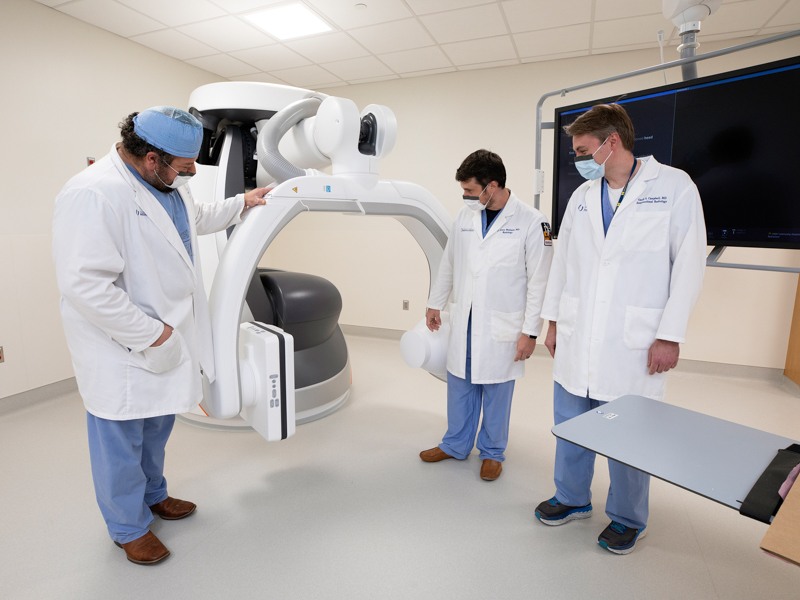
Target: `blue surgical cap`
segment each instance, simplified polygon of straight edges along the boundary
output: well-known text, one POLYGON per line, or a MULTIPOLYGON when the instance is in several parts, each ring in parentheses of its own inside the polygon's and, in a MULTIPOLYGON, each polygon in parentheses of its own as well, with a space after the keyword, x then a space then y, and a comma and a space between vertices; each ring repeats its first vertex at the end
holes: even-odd
POLYGON ((135 133, 150 144, 174 156, 188 158, 194 158, 198 156, 203 138, 202 124, 191 114, 181 109, 163 106, 156 106, 139 113, 133 120, 135 133))

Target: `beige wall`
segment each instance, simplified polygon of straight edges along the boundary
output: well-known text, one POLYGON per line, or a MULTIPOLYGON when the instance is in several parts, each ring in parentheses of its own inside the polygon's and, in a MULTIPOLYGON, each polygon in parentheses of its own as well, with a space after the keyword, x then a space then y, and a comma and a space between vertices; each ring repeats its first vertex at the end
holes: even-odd
MULTIPOLYGON (((629 52, 372 83, 326 90, 332 94, 352 98, 361 109, 372 102, 392 107, 400 126, 395 151, 382 163, 382 178, 411 180, 431 190, 454 217, 462 204, 454 173, 464 156, 482 146, 502 155, 509 174, 508 185, 523 199, 533 203, 532 189, 536 103, 543 93, 659 63, 658 49, 629 52)), ((344 303, 342 323, 408 330, 422 317, 428 289, 427 268, 423 254, 402 227, 391 219, 305 213, 292 222, 276 239, 261 264, 316 274, 330 279, 341 291, 344 303), (411 311, 402 311, 402 299, 410 299, 411 311)), ((708 268, 704 290, 692 318, 682 356, 689 359, 783 368, 798 275, 708 268)), ((699 75, 708 75, 800 54, 800 42, 796 39, 700 63, 699 75)), ((547 101, 544 120, 551 120, 554 107, 663 84, 660 73, 594 88, 547 101)), ((728 249, 725 260, 800 267, 799 251, 728 249)), ((551 205, 552 132, 545 132, 542 163, 548 174, 547 186, 540 209, 549 217, 551 205)), ((743 42, 736 40, 702 45, 701 53, 743 42)), ((679 69, 666 74, 670 83, 681 80, 679 69)), ((667 50, 667 61, 679 57, 674 47, 667 50)))
POLYGON ((86 166, 86 156, 101 158, 119 137, 117 124, 127 113, 158 104, 185 106, 192 89, 220 78, 29 0, 1 0, 0 5, 0 110, 3 138, 0 148, 0 343, 4 348, 7 362, 0 364, 0 398, 74 376, 58 311, 58 295, 51 255, 51 227, 55 197, 68 179, 86 166))

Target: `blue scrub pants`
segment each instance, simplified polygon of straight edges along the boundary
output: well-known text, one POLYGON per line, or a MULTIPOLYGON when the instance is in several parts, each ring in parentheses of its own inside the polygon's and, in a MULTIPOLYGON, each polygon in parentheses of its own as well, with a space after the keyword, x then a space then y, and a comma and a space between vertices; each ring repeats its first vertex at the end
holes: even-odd
POLYGON ((500 462, 505 460, 504 452, 508 442, 508 438, 511 404, 515 381, 492 384, 472 384, 471 379, 471 316, 468 324, 465 379, 460 378, 447 371, 448 429, 439 448, 449 455, 461 460, 465 459, 470 453, 474 445, 482 408, 483 418, 477 438, 477 444, 481 459, 490 459, 500 462))
POLYGON ((175 415, 120 421, 102 419, 87 412, 87 423, 91 466, 97 501, 112 540, 123 544, 139 538, 146 534, 154 518, 149 507, 167 499, 167 483, 163 473, 166 444, 174 425, 175 415))
MULTIPOLYGON (((608 458, 610 484, 606 506, 606 514, 613 521, 617 521, 628 527, 640 529, 647 525, 649 510, 649 475, 608 458)), ((567 506, 585 506, 591 502, 591 489, 596 453, 557 438, 554 480, 557 491, 555 496, 558 501, 567 506)), ((557 381, 554 386, 554 419, 556 425, 602 405, 606 402, 570 394, 557 381)))

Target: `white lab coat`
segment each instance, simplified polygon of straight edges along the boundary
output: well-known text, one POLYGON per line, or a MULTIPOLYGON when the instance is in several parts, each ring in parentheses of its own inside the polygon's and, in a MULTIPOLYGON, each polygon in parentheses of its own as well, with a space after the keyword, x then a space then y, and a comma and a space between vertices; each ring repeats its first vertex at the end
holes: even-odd
POLYGON ((534 208, 523 203, 511 192, 508 202, 492 223, 484 239, 482 232, 482 216, 467 207, 462 208, 455 220, 427 306, 439 310, 444 309, 452 290, 453 302, 449 305, 450 333, 448 345, 447 370, 457 377, 465 378, 467 325, 472 309, 471 380, 477 384, 499 383, 524 377, 524 361, 514 362, 520 334, 539 335, 542 324, 540 315, 552 254, 552 247, 546 244, 542 225, 548 223, 544 215, 534 208))
POLYGON ((197 235, 219 231, 239 222, 244 205, 243 195, 213 204, 195 204, 187 185, 179 189, 189 216, 194 261, 193 265, 176 228, 159 201, 131 174, 113 146, 109 154, 71 179, 57 197, 53 227, 53 255, 59 289, 62 318, 79 390, 89 413, 108 420, 127 420, 185 412, 195 407, 202 398, 201 367, 211 382, 215 379, 214 358, 207 301, 204 290, 197 235), (164 322, 175 328, 171 337, 159 348, 149 348, 162 333, 164 322))
POLYGON ((608 401, 630 394, 661 400, 665 395, 666 373, 650 375, 647 367, 648 351, 656 339, 684 343, 689 317, 701 290, 706 260, 706 232, 702 208, 697 188, 685 172, 659 163, 652 157, 647 157, 633 180, 604 237, 601 201, 601 180, 588 181, 579 187, 571 197, 561 225, 542 314, 543 318, 558 322, 553 378, 572 394, 608 401))

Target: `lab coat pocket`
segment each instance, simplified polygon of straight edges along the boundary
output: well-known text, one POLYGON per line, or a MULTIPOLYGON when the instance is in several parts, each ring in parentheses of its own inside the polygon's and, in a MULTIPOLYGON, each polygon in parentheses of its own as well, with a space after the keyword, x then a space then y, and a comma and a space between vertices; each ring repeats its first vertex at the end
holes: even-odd
POLYGON ((640 350, 649 349, 655 340, 657 331, 663 314, 663 309, 642 308, 638 307, 628 306, 626 310, 624 329, 624 340, 625 344, 629 349, 636 350, 640 350))
POLYGON ((578 298, 562 295, 559 304, 559 309, 557 321, 557 335, 565 339, 569 338, 574 331, 577 319, 579 302, 578 298))
POLYGON ((519 258, 520 241, 517 239, 506 240, 508 239, 496 239, 491 241, 490 250, 491 267, 512 267, 518 264, 519 258))
POLYGON ((186 360, 183 350, 183 345, 180 333, 174 328, 169 338, 162 345, 155 347, 149 347, 142 351, 142 355, 146 369, 154 373, 159 374, 164 373, 173 369, 186 360))
POLYGON ((622 242, 623 248, 628 251, 645 252, 654 252, 662 249, 666 243, 669 229, 669 211, 659 211, 657 212, 637 212, 630 215, 625 224, 622 242))
POLYGON ((521 334, 524 317, 524 311, 507 313, 496 311, 491 311, 491 327, 492 339, 496 342, 502 343, 517 342, 521 334))

